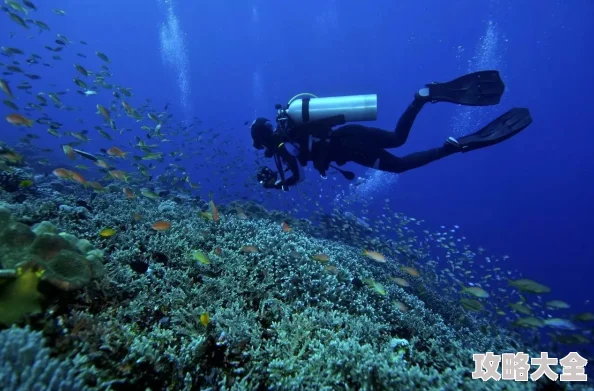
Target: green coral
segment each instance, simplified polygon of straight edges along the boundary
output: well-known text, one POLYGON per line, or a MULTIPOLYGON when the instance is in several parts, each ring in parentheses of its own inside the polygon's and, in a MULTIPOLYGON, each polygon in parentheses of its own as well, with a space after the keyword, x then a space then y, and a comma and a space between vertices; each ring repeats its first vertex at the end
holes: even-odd
POLYGON ((0 206, 0 264, 4 268, 0 276, 0 324, 11 324, 19 320, 24 316, 41 310, 40 304, 41 296, 36 288, 42 280, 62 290, 69 291, 79 289, 86 285, 93 279, 103 274, 102 253, 98 250, 94 249, 88 240, 79 240, 75 236, 65 233, 58 233, 58 229, 50 222, 42 222, 31 230, 27 225, 14 221, 9 210, 0 206))
POLYGON ((23 271, 21 267, 14 277, 0 285, 0 323, 5 324, 11 324, 20 320, 24 314, 33 314, 41 311, 41 303, 40 305, 41 295, 37 289, 40 278, 40 273, 31 268, 23 271))

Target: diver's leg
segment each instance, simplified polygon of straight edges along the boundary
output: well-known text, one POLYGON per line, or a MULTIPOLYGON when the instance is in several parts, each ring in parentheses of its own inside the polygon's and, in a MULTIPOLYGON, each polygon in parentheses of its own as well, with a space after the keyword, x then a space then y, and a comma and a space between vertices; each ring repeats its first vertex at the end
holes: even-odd
POLYGON ((504 85, 497 71, 482 71, 466 75, 447 83, 435 83, 429 84, 415 93, 415 98, 398 120, 393 136, 384 136, 385 140, 382 147, 388 149, 402 146, 406 142, 413 124, 417 116, 423 107, 425 103, 430 102, 447 101, 465 105, 480 106, 494 105, 498 103, 504 90, 504 85))
POLYGON ((423 89, 416 93, 413 101, 406 109, 399 119, 395 128, 394 132, 391 132, 376 128, 366 127, 363 131, 361 137, 362 142, 369 143, 380 148, 385 149, 396 148, 404 145, 408 138, 414 122, 417 116, 423 107, 425 103, 430 102, 427 98, 420 95, 422 93, 423 89))
POLYGON ((384 150, 368 151, 355 151, 349 156, 349 160, 358 164, 383 171, 397 173, 401 173, 416 168, 420 167, 455 153, 460 152, 459 148, 446 142, 443 146, 419 152, 414 153, 401 157, 396 156, 384 150))
POLYGON ((357 124, 348 124, 334 130, 331 134, 331 138, 346 147, 357 145, 364 145, 370 148, 379 149, 385 149, 396 148, 404 145, 408 137, 414 121, 424 104, 429 101, 421 97, 417 93, 413 102, 407 108, 400 118, 394 131, 389 131, 378 128, 365 126, 357 124))
POLYGON ((391 145, 394 146, 385 146, 382 148, 392 148, 404 145, 410 133, 410 131, 415 120, 422 108, 429 100, 420 95, 424 89, 422 89, 415 94, 415 98, 398 120, 391 145))
POLYGON ((496 119, 475 133, 458 138, 449 137, 443 146, 424 151, 414 153, 401 157, 395 156, 384 150, 371 147, 363 141, 359 148, 352 146, 348 149, 339 152, 343 160, 355 162, 364 166, 389 172, 400 173, 423 166, 427 164, 458 152, 466 152, 497 144, 512 137, 527 127, 532 123, 532 118, 528 109, 524 108, 513 108, 496 119))
POLYGON ((436 83, 428 84, 415 93, 415 97, 413 101, 401 116, 396 126, 393 136, 384 144, 383 148, 392 148, 399 147, 405 144, 413 124, 415 120, 425 103, 430 102, 447 101, 465 105, 480 106, 494 105, 498 103, 504 90, 504 85, 497 71, 482 71, 466 75, 447 83, 436 83))
MULTIPOLYGON (((413 102, 409 105, 399 119, 393 132, 387 131, 382 129, 355 124, 351 124, 343 126, 332 132, 333 137, 340 139, 355 138, 357 143, 364 143, 369 146, 384 149, 396 148, 404 145, 408 138, 414 122, 416 118, 425 104, 431 101, 428 88, 421 88, 415 95, 413 102)), ((354 140, 348 140, 349 144, 354 140)))

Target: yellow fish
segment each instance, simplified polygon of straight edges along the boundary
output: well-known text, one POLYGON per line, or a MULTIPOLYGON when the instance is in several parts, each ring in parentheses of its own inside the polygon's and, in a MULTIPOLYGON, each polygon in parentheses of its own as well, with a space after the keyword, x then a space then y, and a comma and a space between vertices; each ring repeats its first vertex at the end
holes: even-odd
POLYGON ((321 253, 311 256, 311 260, 312 259, 319 262, 326 262, 330 260, 330 258, 328 255, 321 253))
POLYGON ((210 317, 208 313, 204 313, 200 315, 200 322, 205 328, 210 322, 210 317))
POLYGON ((23 180, 19 183, 19 187, 23 188, 27 188, 32 186, 33 185, 33 181, 31 180, 25 179, 27 180, 23 180))
POLYGON ((110 228, 104 228, 99 232, 99 236, 104 237, 110 237, 116 234, 116 232, 114 229, 110 228))
POLYGON ((197 261, 205 265, 206 265, 210 264, 210 261, 207 255, 197 250, 193 250, 192 253, 192 258, 197 261))
POLYGON ((486 291, 482 288, 477 286, 465 287, 463 285, 461 292, 462 293, 467 293, 479 298, 488 298, 489 296, 488 292, 486 291))
POLYGON ((386 263, 386 261, 385 257, 381 254, 377 252, 373 251, 363 250, 363 255, 366 256, 379 263, 386 263))

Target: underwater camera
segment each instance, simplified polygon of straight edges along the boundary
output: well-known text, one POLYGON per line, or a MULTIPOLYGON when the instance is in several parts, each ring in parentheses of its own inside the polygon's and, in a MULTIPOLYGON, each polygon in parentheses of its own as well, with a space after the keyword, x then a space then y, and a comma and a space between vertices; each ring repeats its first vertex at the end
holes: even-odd
POLYGON ((265 183, 272 181, 273 183, 277 181, 278 173, 264 166, 259 169, 257 173, 257 181, 262 184, 265 183))

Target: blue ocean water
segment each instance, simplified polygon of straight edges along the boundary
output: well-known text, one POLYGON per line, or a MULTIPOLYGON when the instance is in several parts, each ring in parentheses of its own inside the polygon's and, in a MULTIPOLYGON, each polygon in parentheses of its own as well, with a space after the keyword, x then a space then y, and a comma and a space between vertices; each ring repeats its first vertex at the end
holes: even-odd
MULTIPOLYGON (((320 208, 329 211, 350 195, 345 179, 333 175, 325 182, 311 169, 305 182, 286 194, 276 194, 263 198, 254 177, 257 166, 247 125, 255 116, 275 117, 274 104, 283 103, 299 92, 311 92, 321 96, 378 93, 378 119, 374 125, 391 130, 417 89, 429 82, 448 80, 478 69, 499 69, 508 88, 499 107, 469 108, 446 104, 428 105, 418 117, 407 145, 393 152, 403 154, 440 145, 446 137, 472 132, 511 107, 529 107, 535 122, 526 130, 506 143, 472 153, 457 155, 400 175, 380 173, 350 164, 346 165, 367 183, 351 192, 373 201, 362 217, 360 209, 351 212, 372 222, 384 213, 385 198, 392 209, 421 220, 435 230, 456 225, 471 245, 487 248, 492 254, 509 254, 506 266, 551 287, 556 298, 571 303, 574 312, 592 311, 590 278, 594 256, 593 195, 594 162, 591 151, 594 141, 590 91, 594 85, 591 48, 593 4, 589 1, 429 1, 423 2, 310 0, 282 3, 269 1, 201 2, 177 0, 153 0, 144 2, 72 1, 45 3, 35 14, 35 19, 46 21, 52 30, 39 33, 34 28, 22 35, 21 27, 4 19, 0 25, 1 45, 39 53, 41 43, 53 46, 56 32, 75 42, 85 40, 89 46, 65 50, 53 67, 34 72, 43 77, 34 83, 39 90, 75 90, 73 62, 95 70, 102 64, 93 51, 105 52, 112 61, 109 65, 115 83, 132 88, 135 96, 127 100, 136 108, 148 98, 157 110, 167 105, 179 123, 191 123, 197 117, 229 144, 215 140, 204 146, 209 157, 217 150, 216 158, 202 161, 200 154, 184 164, 193 181, 203 184, 198 194, 206 199, 211 191, 222 202, 241 197, 260 200, 268 207, 299 211, 313 209, 303 194, 321 191, 320 208), (51 8, 67 9, 67 15, 56 15, 51 8), (229 176, 219 175, 220 167, 229 167, 229 176), (76 56, 76 51, 86 52, 86 60, 76 56)), ((116 145, 126 149, 142 131, 124 132, 113 142, 100 138, 91 125, 101 123, 95 112, 97 102, 108 106, 110 98, 69 93, 62 98, 65 104, 83 108, 73 112, 51 108, 47 112, 68 131, 89 130, 93 142, 84 147, 91 153, 116 145), (77 118, 85 119, 86 125, 79 125, 77 118)), ((45 133, 45 128, 35 124, 40 143, 56 151, 48 156, 52 169, 68 163, 60 148, 63 141, 45 133)), ((26 132, 3 123, 0 128, 0 139, 10 145, 16 143, 26 132)), ((161 145, 161 151, 190 153, 179 139, 161 145)), ((0 106, 1 118, 12 112, 5 106, 0 106)), ((20 75, 9 78, 14 85, 25 78, 20 75)))

